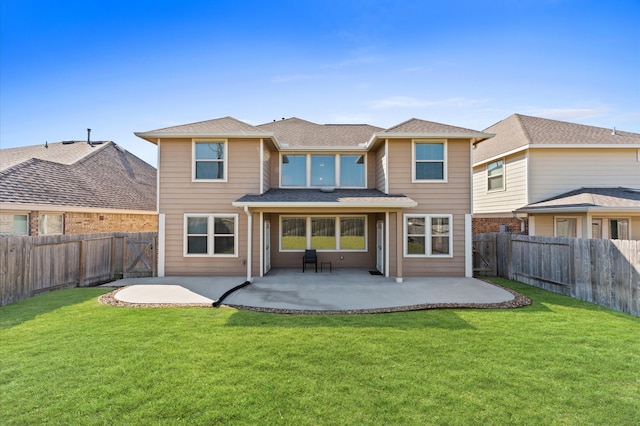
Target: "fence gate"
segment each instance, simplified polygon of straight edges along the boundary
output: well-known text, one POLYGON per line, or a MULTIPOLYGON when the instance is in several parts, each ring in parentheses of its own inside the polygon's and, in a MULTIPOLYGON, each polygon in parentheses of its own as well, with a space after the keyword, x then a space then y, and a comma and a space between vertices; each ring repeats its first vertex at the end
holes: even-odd
POLYGON ((484 234, 480 236, 474 236, 473 245, 473 269, 474 275, 483 276, 497 276, 497 262, 496 241, 495 237, 491 238, 491 236, 484 238, 484 234))
POLYGON ((155 276, 157 264, 156 259, 156 245, 155 238, 151 237, 147 239, 137 239, 126 237, 124 245, 125 254, 124 259, 123 278, 136 277, 148 277, 155 276))

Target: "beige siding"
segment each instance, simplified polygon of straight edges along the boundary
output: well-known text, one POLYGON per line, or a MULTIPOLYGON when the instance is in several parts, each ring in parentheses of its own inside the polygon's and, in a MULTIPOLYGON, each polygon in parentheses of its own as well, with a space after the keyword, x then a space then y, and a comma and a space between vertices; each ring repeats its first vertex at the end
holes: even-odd
MULTIPOLYGON (((466 139, 460 140, 456 139, 447 141, 447 183, 412 183, 412 140, 393 140, 389 142, 389 192, 405 194, 418 203, 417 207, 403 210, 402 214, 453 214, 453 258, 403 258, 402 272, 404 276, 464 276, 465 270, 465 253, 464 222, 465 214, 471 213, 470 141, 466 139)), ((404 249, 402 245, 398 250, 402 253, 404 249)), ((400 215, 400 221, 404 220, 400 215)))
POLYGON ((386 160, 384 143, 378 150, 375 154, 375 161, 370 168, 373 168, 375 172, 375 188, 383 193, 385 191, 386 169, 386 160))
POLYGON ((527 165, 526 152, 521 152, 513 155, 509 156, 504 159, 504 175, 505 189, 489 192, 487 181, 487 163, 473 168, 473 176, 474 214, 491 213, 506 213, 510 215, 512 211, 527 204, 527 184, 526 180, 527 176, 527 165))
MULTIPOLYGON (((602 228, 609 228, 609 219, 628 219, 630 226, 630 239, 635 240, 640 240, 640 215, 631 215, 627 212, 621 212, 618 214, 598 214, 587 217, 586 213, 575 214, 577 213, 557 214, 545 214, 529 215, 535 219, 535 232, 530 235, 543 236, 554 236, 554 225, 555 217, 575 217, 579 218, 582 233, 581 238, 587 238, 588 232, 588 228, 591 224, 591 219, 602 219, 602 228)), ((608 229, 603 229, 604 235, 608 235, 608 229)))
POLYGON ((192 144, 190 139, 176 140, 161 140, 160 149, 160 195, 159 211, 166 214, 166 235, 165 274, 173 275, 246 275, 246 266, 242 264, 246 260, 247 244, 247 216, 241 209, 233 207, 231 203, 246 193, 255 193, 259 191, 260 140, 229 140, 228 145, 228 181, 223 183, 211 182, 191 182, 192 152, 192 144), (237 257, 184 257, 184 213, 238 213, 238 250, 237 257))
POLYGON ((262 176, 263 180, 263 186, 262 190, 265 192, 271 188, 271 178, 272 174, 271 165, 271 156, 273 155, 277 156, 277 153, 273 152, 273 153, 265 147, 263 150, 263 172, 262 176))
POLYGON ((640 187, 640 163, 636 149, 532 149, 529 154, 530 180, 529 184, 530 204, 573 190, 583 187, 640 187))

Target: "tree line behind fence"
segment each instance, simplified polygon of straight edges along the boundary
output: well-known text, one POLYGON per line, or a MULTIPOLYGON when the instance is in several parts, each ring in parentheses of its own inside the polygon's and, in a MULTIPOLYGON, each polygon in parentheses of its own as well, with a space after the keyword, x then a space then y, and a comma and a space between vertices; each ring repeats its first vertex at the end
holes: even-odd
POLYGON ((156 248, 157 233, 115 233, 41 236, 37 237, 21 236, 0 236, 0 306, 30 297, 37 294, 59 288, 90 286, 108 282, 117 278, 155 276, 157 272, 156 248))
POLYGON ((640 241, 632 240, 585 239, 571 238, 539 237, 504 233, 475 234, 473 240, 474 262, 474 274, 478 276, 497 276, 518 281, 624 312, 640 316, 640 241))

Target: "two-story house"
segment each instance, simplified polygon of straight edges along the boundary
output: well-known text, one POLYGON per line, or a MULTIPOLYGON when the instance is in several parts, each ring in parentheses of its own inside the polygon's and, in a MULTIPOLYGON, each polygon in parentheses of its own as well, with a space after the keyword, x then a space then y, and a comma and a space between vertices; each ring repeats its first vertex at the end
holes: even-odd
POLYGON ((527 230, 530 235, 594 238, 640 239, 640 134, 515 114, 485 129, 496 136, 473 145, 474 232, 497 232, 500 225, 508 226, 513 233, 527 230))
POLYGON ((318 124, 296 118, 284 119, 256 126, 228 117, 135 134, 158 146, 159 275, 246 275, 248 280, 265 274, 272 268, 300 268, 304 249, 316 249, 320 261, 330 261, 334 267, 365 268, 401 280, 406 276, 471 276, 471 145, 492 136, 483 132, 415 119, 410 120, 388 129, 365 125, 318 124))

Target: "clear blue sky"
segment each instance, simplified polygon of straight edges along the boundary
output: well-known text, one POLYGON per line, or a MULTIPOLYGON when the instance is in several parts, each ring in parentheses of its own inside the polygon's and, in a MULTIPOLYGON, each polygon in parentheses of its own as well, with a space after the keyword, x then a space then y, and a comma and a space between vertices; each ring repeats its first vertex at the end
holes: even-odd
POLYGON ((516 112, 640 133, 640 0, 467 0, 433 1, 405 0, 179 1, 129 1, 0 0, 0 146, 4 148, 86 138, 86 128, 92 128, 92 138, 114 141, 155 166, 155 146, 136 137, 132 133, 231 115, 253 125, 293 116, 320 123, 364 123, 388 127, 413 117, 481 130, 516 112))

